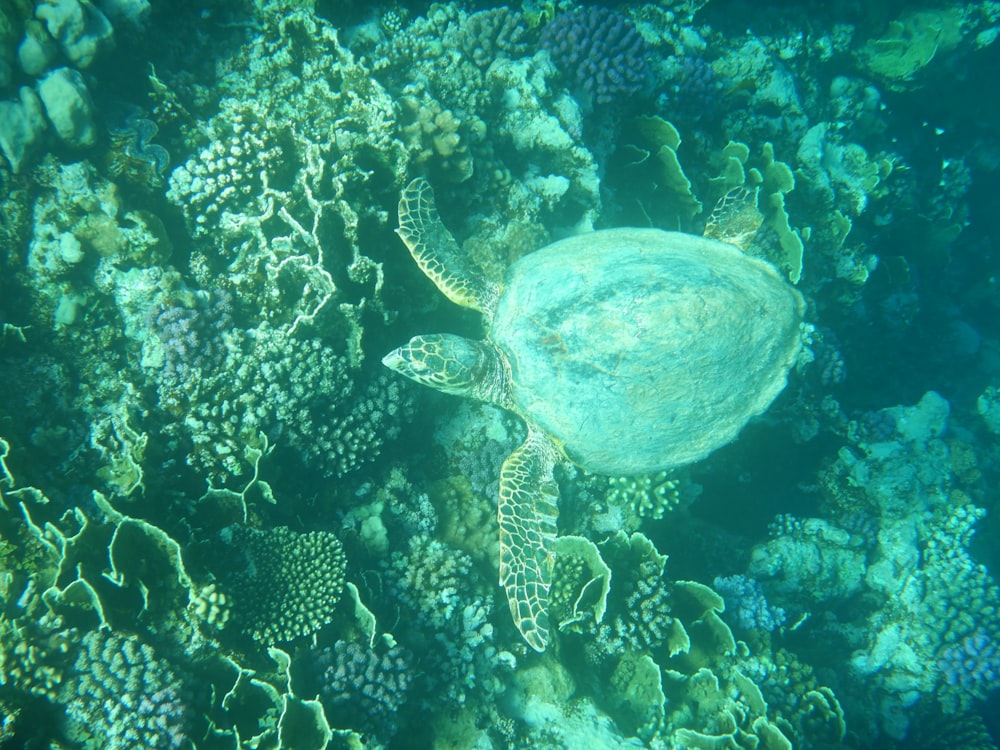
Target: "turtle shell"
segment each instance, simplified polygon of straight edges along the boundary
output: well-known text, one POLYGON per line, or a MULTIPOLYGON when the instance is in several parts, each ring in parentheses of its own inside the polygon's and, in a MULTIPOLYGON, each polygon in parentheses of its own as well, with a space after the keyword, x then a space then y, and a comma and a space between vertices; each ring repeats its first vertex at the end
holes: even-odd
POLYGON ((770 265, 720 241, 687 234, 650 229, 610 229, 560 240, 524 257, 510 267, 491 325, 490 338, 509 359, 513 408, 552 437, 572 461, 593 472, 620 476, 647 473, 695 462, 734 439, 748 421, 765 410, 786 384, 787 374, 801 348, 800 327, 804 306, 801 295, 770 265))

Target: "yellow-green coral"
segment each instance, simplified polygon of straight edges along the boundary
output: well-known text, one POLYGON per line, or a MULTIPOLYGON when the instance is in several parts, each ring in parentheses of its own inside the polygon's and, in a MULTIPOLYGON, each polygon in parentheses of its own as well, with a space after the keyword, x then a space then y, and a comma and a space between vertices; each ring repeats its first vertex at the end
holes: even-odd
POLYGON ((752 157, 750 148, 746 144, 730 141, 712 161, 717 174, 709 182, 724 194, 741 185, 757 189, 757 206, 764 218, 762 232, 750 252, 763 255, 786 273, 792 283, 799 283, 803 269, 804 240, 809 238, 810 228, 792 228, 785 204, 785 196, 795 188, 795 176, 789 164, 776 159, 773 146, 769 141, 764 143, 758 156, 752 157), (773 237, 773 242, 766 242, 768 235, 773 237))
POLYGON ((858 53, 858 61, 872 73, 885 79, 892 88, 901 89, 929 64, 936 55, 952 50, 961 42, 963 10, 957 6, 953 8, 914 10, 906 11, 897 19, 890 22, 886 31, 881 37, 870 40, 858 53))
POLYGON ((661 166, 662 184, 667 190, 681 215, 689 219, 702 211, 702 204, 694 195, 691 183, 682 169, 677 152, 681 144, 681 137, 678 130, 672 123, 657 116, 638 118, 638 126, 641 133, 645 136, 652 147, 652 152, 661 166))

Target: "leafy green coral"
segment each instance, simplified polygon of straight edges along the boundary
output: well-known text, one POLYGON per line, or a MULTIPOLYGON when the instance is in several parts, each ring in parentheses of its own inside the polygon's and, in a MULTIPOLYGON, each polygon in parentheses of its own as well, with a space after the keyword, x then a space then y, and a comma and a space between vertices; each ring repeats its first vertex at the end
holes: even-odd
POLYGON ((872 73, 884 79, 892 88, 905 88, 937 55, 954 49, 962 39, 963 10, 955 8, 908 10, 890 23, 882 36, 869 40, 858 52, 858 61, 872 73))

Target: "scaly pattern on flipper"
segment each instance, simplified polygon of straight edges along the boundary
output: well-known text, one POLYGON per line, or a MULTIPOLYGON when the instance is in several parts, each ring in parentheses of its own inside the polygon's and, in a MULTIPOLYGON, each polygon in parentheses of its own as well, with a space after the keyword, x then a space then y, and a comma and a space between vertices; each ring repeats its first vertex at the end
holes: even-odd
POLYGON ((553 469, 560 457, 550 439, 538 430, 530 428, 524 443, 507 458, 501 469, 498 514, 500 537, 500 583, 504 587, 515 624, 529 645, 537 651, 544 652, 549 634, 548 604, 554 561, 553 543, 556 537, 558 489, 553 476, 553 469))
POLYGON ((421 269, 448 298, 457 304, 480 311, 491 317, 499 294, 497 285, 489 281, 464 258, 457 242, 441 221, 436 207, 433 190, 425 178, 415 178, 402 192, 398 210, 400 225, 396 231, 421 269))
POLYGON ((718 202, 706 223, 704 234, 705 238, 714 239, 731 244, 745 251, 749 248, 763 221, 763 216, 757 206, 759 187, 755 186, 751 188, 741 185, 730 189, 718 202))

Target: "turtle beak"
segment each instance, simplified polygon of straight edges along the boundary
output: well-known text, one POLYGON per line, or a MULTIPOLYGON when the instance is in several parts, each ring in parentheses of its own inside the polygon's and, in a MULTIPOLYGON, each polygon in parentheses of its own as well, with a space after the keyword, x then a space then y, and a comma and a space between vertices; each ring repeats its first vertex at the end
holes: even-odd
POLYGON ((381 361, 383 365, 397 372, 405 372, 405 367, 404 366, 406 361, 401 352, 401 348, 397 348, 384 356, 381 361))

